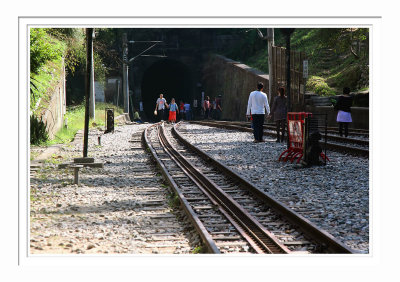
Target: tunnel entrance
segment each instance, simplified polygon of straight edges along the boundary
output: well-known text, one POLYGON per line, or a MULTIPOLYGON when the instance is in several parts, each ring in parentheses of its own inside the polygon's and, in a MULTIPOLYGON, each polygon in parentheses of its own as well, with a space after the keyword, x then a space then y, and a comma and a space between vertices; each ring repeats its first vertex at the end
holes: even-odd
POLYGON ((170 103, 172 98, 175 98, 177 104, 179 105, 180 100, 191 103, 193 99, 193 92, 194 90, 193 81, 190 70, 186 65, 178 61, 169 59, 165 59, 157 62, 150 66, 144 73, 141 86, 141 90, 143 105, 145 115, 149 121, 154 121, 159 120, 153 115, 157 99, 162 92, 168 104, 170 103))

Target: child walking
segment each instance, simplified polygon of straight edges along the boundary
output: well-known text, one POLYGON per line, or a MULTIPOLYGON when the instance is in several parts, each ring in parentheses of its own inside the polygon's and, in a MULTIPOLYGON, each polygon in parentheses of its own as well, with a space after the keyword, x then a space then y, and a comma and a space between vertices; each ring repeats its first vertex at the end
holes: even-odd
POLYGON ((175 102, 175 100, 173 97, 171 100, 169 111, 169 122, 174 123, 176 122, 176 118, 177 112, 179 115, 179 111, 178 106, 175 102))

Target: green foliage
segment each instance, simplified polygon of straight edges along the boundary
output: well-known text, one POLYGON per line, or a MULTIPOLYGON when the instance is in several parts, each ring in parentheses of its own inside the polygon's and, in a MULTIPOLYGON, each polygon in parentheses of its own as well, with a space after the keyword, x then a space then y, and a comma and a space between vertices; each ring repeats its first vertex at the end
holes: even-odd
POLYGON ((174 209, 178 209, 180 206, 180 201, 178 195, 177 195, 174 193, 170 193, 168 196, 168 204, 170 208, 174 209))
POLYGON ((47 33, 45 28, 31 28, 30 31, 30 103, 30 110, 36 110, 36 103, 48 93, 49 93, 53 85, 59 78, 62 63, 62 59, 66 50, 66 44, 47 33))
MULTIPOLYGON (((256 29, 248 29, 250 30, 242 29, 236 29, 238 30, 226 31, 238 36, 240 39, 240 41, 229 49, 225 55, 232 59, 237 60, 247 61, 251 57, 257 54, 260 55, 260 51, 266 49, 266 43, 259 36, 256 29)), ((264 31, 266 35, 266 31, 264 31)))
MULTIPOLYGON (((49 140, 46 144, 48 145, 60 143, 68 143, 72 141, 77 131, 84 129, 85 111, 85 104, 83 103, 76 106, 72 106, 68 107, 64 119, 67 120, 67 127, 64 127, 58 131, 55 135, 55 139, 49 140)), ((111 104, 97 102, 95 105, 95 120, 89 119, 89 128, 105 126, 105 108, 114 108, 114 115, 117 116, 123 113, 123 109, 117 107, 111 104)))
MULTIPOLYGON (((361 49, 364 49, 368 46, 360 47, 365 43, 369 43, 367 42, 369 35, 369 29, 365 28, 345 28, 339 29, 326 28, 324 29, 318 29, 317 32, 318 41, 321 46, 332 48, 334 49, 336 53, 345 53, 351 51, 352 48, 355 57, 359 58, 361 54, 361 49), (357 50, 354 50, 353 45, 357 45, 357 50)), ((363 54, 366 55, 365 51, 363 54)))
MULTIPOLYGON (((316 93, 327 96, 331 95, 335 92, 339 93, 344 86, 349 86, 352 90, 368 87, 369 82, 368 79, 369 65, 368 61, 369 47, 369 30, 365 28, 296 28, 294 32, 291 36, 291 46, 292 50, 305 52, 306 56, 309 61, 309 74, 320 78, 308 81, 307 86, 311 86, 306 90, 316 91, 316 93)), ((268 61, 267 46, 266 42, 256 35, 256 30, 251 30, 246 33, 242 33, 243 42, 226 55, 231 58, 242 61, 252 67, 257 68, 264 72, 268 73, 268 61)), ((286 46, 285 37, 281 29, 274 29, 276 46, 286 46)), ((262 33, 265 35, 266 31, 261 29, 262 33)))
POLYGON ((41 67, 37 74, 33 73, 30 74, 30 91, 31 95, 30 100, 30 110, 37 115, 40 116, 42 110, 47 108, 48 104, 51 99, 50 95, 52 91, 57 84, 60 80, 62 71, 62 59, 52 61, 48 61, 45 65, 41 67))
POLYGON ((324 78, 316 76, 311 76, 307 81, 307 89, 308 89, 322 96, 330 96, 335 95, 335 91, 330 87, 329 87, 324 78))
POLYGON ((247 64, 266 73, 270 72, 269 71, 268 58, 268 52, 266 48, 264 49, 259 51, 252 57, 247 61, 247 64))
POLYGON ((60 41, 55 39, 46 33, 45 29, 41 28, 30 28, 30 69, 31 73, 37 74, 40 68, 48 61, 54 60, 58 59, 63 56, 64 52, 66 48, 65 44, 60 41))
POLYGON ((49 139, 46 127, 46 125, 41 118, 40 121, 35 115, 31 115, 30 118, 30 144, 34 145, 38 145, 42 144, 47 141, 49 139))
POLYGON ((192 252, 194 254, 208 253, 207 252, 207 251, 206 247, 202 246, 198 246, 194 248, 192 252))

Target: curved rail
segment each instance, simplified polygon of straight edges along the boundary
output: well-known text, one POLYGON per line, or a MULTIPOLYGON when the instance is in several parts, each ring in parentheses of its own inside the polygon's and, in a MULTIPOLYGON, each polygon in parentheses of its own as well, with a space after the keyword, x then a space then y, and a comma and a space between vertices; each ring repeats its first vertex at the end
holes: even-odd
MULTIPOLYGON (((248 235, 246 239, 250 239, 254 241, 257 246, 266 253, 281 254, 290 252, 287 247, 277 241, 275 237, 267 230, 245 210, 229 195, 220 188, 211 180, 194 167, 190 162, 171 146, 164 134, 164 129, 162 125, 159 133, 160 139, 161 139, 165 149, 173 156, 174 160, 180 164, 195 179, 213 198, 222 208, 227 213, 234 219, 248 235)), ((251 244, 254 245, 253 241, 251 244)))
POLYGON ((220 253, 219 249, 196 214, 191 207, 188 201, 183 196, 182 192, 174 180, 171 176, 163 163, 159 159, 155 150, 151 145, 151 143, 147 137, 149 128, 159 126, 159 122, 147 128, 143 132, 142 138, 146 147, 148 149, 155 160, 162 173, 167 181, 174 190, 176 194, 177 194, 182 206, 189 218, 192 223, 198 232, 203 242, 208 250, 208 252, 218 254, 220 253))
POLYGON ((355 253, 357 252, 349 248, 325 231, 320 229, 310 221, 294 211, 287 207, 282 203, 274 198, 266 192, 262 191, 251 183, 244 179, 227 166, 216 160, 200 149, 194 146, 184 138, 182 136, 177 130, 178 124, 174 126, 173 131, 174 135, 186 146, 195 152, 211 165, 215 166, 228 175, 234 180, 239 182, 252 193, 257 196, 267 205, 271 207, 279 214, 285 218, 294 225, 299 227, 307 236, 316 241, 321 243, 321 244, 328 253, 355 253))

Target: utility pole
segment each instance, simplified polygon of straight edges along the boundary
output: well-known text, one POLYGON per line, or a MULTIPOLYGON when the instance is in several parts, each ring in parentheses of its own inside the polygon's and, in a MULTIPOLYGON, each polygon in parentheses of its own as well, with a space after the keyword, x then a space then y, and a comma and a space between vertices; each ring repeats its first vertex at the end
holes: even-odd
POLYGON ((128 65, 134 60, 141 56, 156 57, 167 57, 164 55, 144 55, 145 51, 146 52, 157 45, 157 44, 163 42, 161 41, 128 41, 127 37, 127 33, 124 33, 123 36, 123 70, 123 84, 122 89, 123 87, 124 103, 124 113, 128 114, 129 117, 129 91, 128 70, 128 65), (154 43, 154 44, 143 51, 139 54, 132 58, 128 59, 128 43, 154 43))
POLYGON ((85 86, 85 103, 86 101, 85 108, 85 115, 84 136, 84 140, 83 157, 85 158, 87 157, 88 149, 88 142, 89 120, 89 107, 90 85, 90 81, 92 65, 92 59, 91 61, 93 49, 93 28, 87 28, 86 31, 86 38, 87 42, 86 46, 87 50, 87 60, 85 86))
MULTIPOLYGON (((91 73, 90 80, 90 108, 89 112, 90 114, 90 118, 95 119, 95 91, 94 72, 94 58, 93 45, 92 43, 91 56, 91 67, 92 65, 90 72, 91 73)), ((93 40, 95 37, 95 33, 93 28, 92 37, 93 40)))
POLYGON ((291 57, 290 50, 290 38, 295 29, 293 28, 285 28, 287 29, 282 29, 282 32, 285 34, 286 38, 286 84, 287 102, 287 107, 289 113, 292 110, 291 99, 291 81, 290 62, 291 57))
MULTIPOLYGON (((282 29, 282 31, 286 36, 286 79, 287 107, 287 111, 290 112, 292 111, 291 98, 291 90, 290 86, 291 82, 290 61, 291 56, 290 55, 290 37, 293 32, 294 32, 294 28, 289 28, 285 29, 282 29)), ((288 136, 287 141, 287 146, 289 149, 290 145, 290 141, 288 136)))
POLYGON ((124 33, 123 36, 123 85, 124 105, 124 113, 128 113, 129 115, 129 91, 128 72, 128 48, 127 33, 124 33))
POLYGON ((273 60, 273 53, 272 55, 274 43, 274 30, 273 28, 269 28, 267 29, 268 49, 268 57, 269 77, 269 91, 268 95, 269 101, 271 101, 272 95, 272 91, 274 91, 277 89, 273 89, 274 75, 275 75, 273 72, 273 63, 272 58, 273 60))

